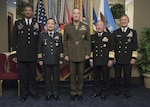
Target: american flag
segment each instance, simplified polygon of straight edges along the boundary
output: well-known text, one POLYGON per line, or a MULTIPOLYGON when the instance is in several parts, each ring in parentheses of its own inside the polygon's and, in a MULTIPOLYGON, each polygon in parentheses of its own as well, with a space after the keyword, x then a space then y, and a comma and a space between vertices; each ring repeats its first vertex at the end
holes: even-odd
POLYGON ((34 17, 34 20, 39 22, 43 31, 45 28, 46 21, 47 19, 45 10, 44 5, 44 4, 43 0, 40 0, 40 3, 37 2, 37 5, 34 17))

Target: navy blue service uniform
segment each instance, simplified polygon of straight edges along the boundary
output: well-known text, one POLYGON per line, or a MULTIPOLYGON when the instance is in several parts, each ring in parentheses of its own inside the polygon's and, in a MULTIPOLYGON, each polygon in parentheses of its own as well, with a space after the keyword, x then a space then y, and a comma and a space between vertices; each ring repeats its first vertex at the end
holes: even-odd
POLYGON ((96 34, 92 35, 91 40, 92 50, 91 54, 91 58, 90 61, 92 58, 93 62, 93 67, 94 83, 94 92, 93 97, 95 97, 97 95, 101 95, 102 99, 105 100, 105 97, 109 88, 109 69, 108 64, 107 66, 109 60, 113 60, 114 58, 114 44, 113 35, 112 37, 109 33, 103 32, 99 33, 94 33, 96 34))
POLYGON ((49 32, 42 32, 40 35, 38 45, 38 61, 43 61, 45 73, 46 89, 47 96, 52 96, 50 95, 58 96, 58 91, 59 75, 59 63, 60 59, 62 62, 63 58, 63 50, 62 39, 62 35, 60 33, 56 32, 51 33, 49 32))
POLYGON ((113 32, 113 33, 115 44, 115 57, 116 63, 114 67, 115 69, 115 91, 114 95, 118 95, 117 96, 121 93, 121 88, 123 88, 123 95, 124 93, 127 97, 129 96, 130 98, 130 90, 129 90, 131 78, 132 64, 131 66, 130 62, 132 58, 136 59, 137 57, 137 51, 138 47, 137 38, 137 34, 135 30, 129 28, 125 28, 128 29, 124 32, 121 28, 118 29, 113 32), (124 79, 124 83, 122 84, 121 81, 121 75, 123 69, 124 79), (120 85, 124 85, 122 86, 120 85))
POLYGON ((19 72, 21 93, 21 97, 26 98, 29 92, 34 98, 36 96, 37 92, 36 93, 37 86, 35 78, 36 73, 36 69, 37 53, 37 46, 38 38, 40 31, 40 27, 38 23, 33 21, 34 20, 30 19, 31 23, 29 24, 28 25, 24 18, 20 20, 16 21, 14 25, 13 31, 12 44, 12 50, 11 54, 12 54, 14 58, 17 58, 19 72))

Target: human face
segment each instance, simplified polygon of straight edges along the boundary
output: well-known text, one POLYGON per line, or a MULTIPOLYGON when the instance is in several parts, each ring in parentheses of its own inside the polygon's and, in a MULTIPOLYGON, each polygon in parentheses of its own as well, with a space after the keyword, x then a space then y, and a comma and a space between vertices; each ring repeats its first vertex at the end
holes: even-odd
POLYGON ((54 20, 50 19, 47 21, 46 27, 48 31, 53 31, 55 28, 55 24, 54 20))
POLYGON ((96 24, 96 28, 97 32, 103 32, 104 31, 105 25, 103 21, 98 21, 96 24))
POLYGON ((31 7, 25 7, 24 10, 24 16, 29 19, 32 18, 33 14, 33 11, 31 7))
POLYGON ((129 20, 128 16, 122 16, 120 19, 120 20, 121 27, 125 27, 124 28, 128 26, 129 20))
POLYGON ((76 22, 80 20, 80 10, 78 9, 74 9, 73 12, 73 20, 76 22))

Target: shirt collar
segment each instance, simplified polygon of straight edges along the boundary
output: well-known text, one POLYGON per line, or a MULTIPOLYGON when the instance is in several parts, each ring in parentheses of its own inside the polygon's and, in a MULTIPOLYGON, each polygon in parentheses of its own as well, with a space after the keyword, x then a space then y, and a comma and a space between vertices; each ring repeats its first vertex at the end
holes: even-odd
POLYGON ((122 26, 121 29, 121 30, 125 32, 127 31, 128 27, 123 28, 122 26))

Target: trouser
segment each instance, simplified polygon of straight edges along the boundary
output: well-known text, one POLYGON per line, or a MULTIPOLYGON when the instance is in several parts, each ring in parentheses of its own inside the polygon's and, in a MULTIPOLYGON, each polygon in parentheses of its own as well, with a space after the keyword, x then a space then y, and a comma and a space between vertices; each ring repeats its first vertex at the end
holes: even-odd
POLYGON ((56 96, 58 95, 58 91, 59 79, 59 64, 55 64, 57 65, 44 65, 45 74, 46 88, 46 92, 47 96, 52 95, 52 94, 56 96))
POLYGON ((21 97, 29 95, 28 94, 28 91, 31 95, 35 96, 37 93, 37 83, 35 79, 36 73, 36 62, 25 62, 19 61, 18 64, 19 73, 20 85, 20 93, 21 97))
POLYGON ((84 74, 84 70, 85 62, 84 61, 82 62, 70 62, 70 83, 71 81, 70 86, 70 94, 73 95, 82 95, 83 91, 82 93, 83 88, 84 74))
POLYGON ((93 80, 94 84, 94 93, 97 94, 101 94, 106 95, 109 88, 109 67, 106 65, 102 66, 98 66, 94 65, 93 68, 93 72, 94 82, 93 80))
POLYGON ((128 64, 115 64, 114 68, 115 70, 115 93, 117 93, 117 94, 121 92, 121 88, 125 89, 123 90, 125 94, 130 94, 130 89, 129 91, 130 86, 131 78, 132 65, 128 64), (122 72, 123 69, 124 79, 123 84, 122 81, 121 76, 122 72))

